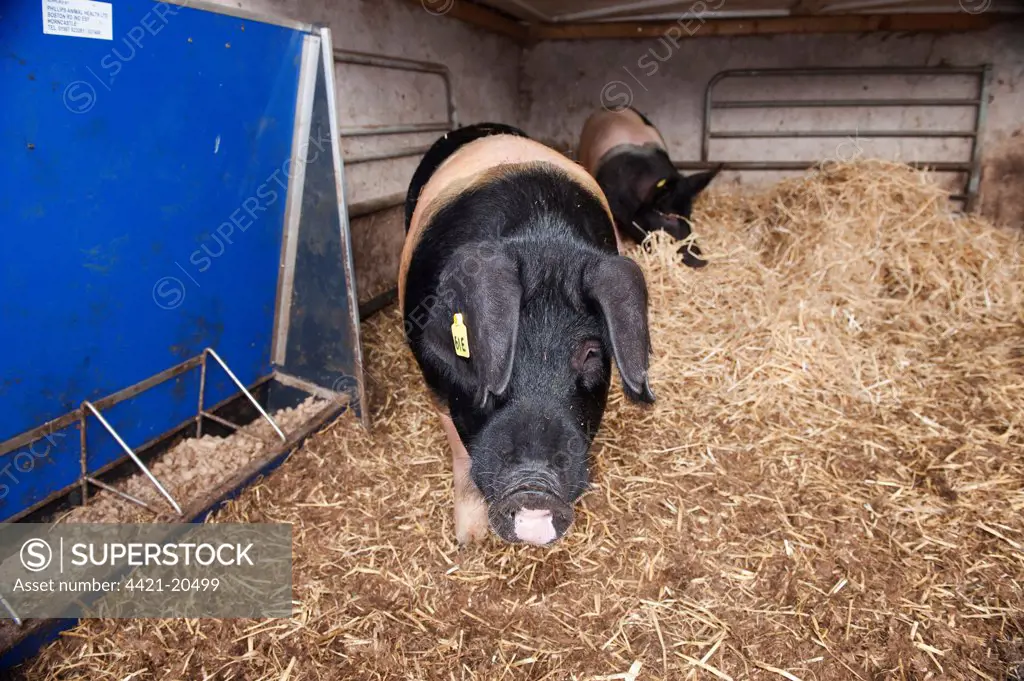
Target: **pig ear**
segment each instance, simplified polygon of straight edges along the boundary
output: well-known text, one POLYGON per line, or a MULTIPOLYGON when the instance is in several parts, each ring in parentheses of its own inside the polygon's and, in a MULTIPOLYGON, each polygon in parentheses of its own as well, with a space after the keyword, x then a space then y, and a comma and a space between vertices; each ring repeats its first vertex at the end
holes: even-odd
MULTIPOLYGON (((470 363, 476 378, 475 406, 481 408, 485 405, 489 394, 500 395, 505 391, 510 380, 518 333, 519 317, 522 292, 517 265, 503 253, 490 252, 485 254, 457 254, 452 260, 456 265, 454 271, 447 272, 440 283, 439 290, 444 296, 446 289, 452 293, 452 311, 462 313, 467 331, 470 358, 466 359, 455 355, 453 345, 451 351, 453 361, 470 363)), ((445 329, 450 343, 452 318, 447 318, 445 329)))
POLYGON ((689 197, 693 197, 702 192, 721 170, 722 166, 720 165, 710 170, 686 177, 679 183, 679 191, 686 193, 689 197))
POLYGON ((584 286, 587 296, 600 308, 626 395, 633 401, 651 403, 656 400, 649 383, 648 371, 651 348, 648 324, 648 299, 646 286, 642 271, 634 261, 622 256, 613 256, 600 259, 589 265, 584 274, 584 286))

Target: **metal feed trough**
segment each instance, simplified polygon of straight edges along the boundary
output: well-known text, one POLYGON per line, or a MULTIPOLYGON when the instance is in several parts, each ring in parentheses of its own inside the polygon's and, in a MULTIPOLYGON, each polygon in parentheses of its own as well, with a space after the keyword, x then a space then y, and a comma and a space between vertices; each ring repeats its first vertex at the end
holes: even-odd
MULTIPOLYGON (((303 439, 350 406, 361 414, 363 388, 357 306, 335 103, 334 53, 328 29, 189 0, 178 5, 114 2, 96 16, 62 16, 59 3, 15 1, 0 23, 0 40, 11 54, 0 69, 5 105, 0 110, 0 138, 5 146, 0 206, 5 228, 4 266, 0 274, 3 357, 0 376, 0 521, 44 520, 68 506, 87 503, 98 488, 181 522, 195 522, 282 461, 303 439), (274 440, 262 455, 215 489, 191 498, 175 497, 146 463, 177 440, 211 431, 229 433, 254 418, 270 422, 274 440), (165 503, 157 508, 116 489, 109 478, 127 471, 144 475, 165 503), (325 400, 326 406, 300 426, 283 429, 271 414, 311 396, 325 400)), ((22 661, 73 621, 21 620, 0 596, 0 669, 22 661)))

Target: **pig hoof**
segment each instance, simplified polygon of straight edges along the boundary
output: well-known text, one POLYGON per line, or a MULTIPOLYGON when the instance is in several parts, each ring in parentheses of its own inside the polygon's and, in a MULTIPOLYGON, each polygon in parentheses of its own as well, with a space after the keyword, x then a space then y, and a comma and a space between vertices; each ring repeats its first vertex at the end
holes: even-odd
POLYGON ((486 538, 489 530, 488 518, 486 506, 481 502, 467 500, 456 503, 455 512, 455 533, 459 544, 464 545, 481 541, 486 538))

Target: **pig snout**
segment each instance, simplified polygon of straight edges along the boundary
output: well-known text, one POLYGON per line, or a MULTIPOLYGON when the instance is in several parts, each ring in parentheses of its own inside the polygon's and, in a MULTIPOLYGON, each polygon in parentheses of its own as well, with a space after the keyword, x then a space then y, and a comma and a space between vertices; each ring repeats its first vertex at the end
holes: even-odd
POLYGON ((554 527, 553 514, 551 510, 531 509, 524 507, 514 514, 514 533, 517 538, 527 543, 539 545, 543 545, 551 542, 558 536, 554 527))
POLYGON ((571 506, 549 490, 536 488, 520 489, 491 504, 489 510, 489 518, 492 528, 502 539, 511 543, 518 542, 541 546, 549 544, 563 536, 573 522, 574 514, 571 506))
MULTIPOLYGON (((507 405, 493 416, 474 444, 471 473, 488 505, 488 525, 503 542, 543 546, 553 544, 567 533, 574 520, 573 502, 586 490, 589 480, 587 451, 592 437, 572 418, 575 413, 584 424, 597 423, 600 415, 592 416, 580 399, 571 402, 572 411, 562 409, 556 400, 534 400, 507 405)), ((564 360, 569 363, 572 359, 567 355, 564 360)))

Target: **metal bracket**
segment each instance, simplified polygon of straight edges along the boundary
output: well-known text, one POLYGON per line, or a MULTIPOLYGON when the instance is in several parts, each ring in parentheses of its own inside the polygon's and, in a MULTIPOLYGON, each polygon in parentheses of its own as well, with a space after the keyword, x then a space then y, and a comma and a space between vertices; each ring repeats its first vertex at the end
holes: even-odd
MULTIPOLYGON (((287 442, 287 437, 272 418, 267 413, 244 385, 235 375, 227 365, 212 348, 206 348, 203 353, 203 360, 200 393, 200 406, 198 420, 205 416, 211 416, 203 411, 203 393, 205 389, 206 357, 213 357, 234 383, 253 405, 264 419, 271 425, 283 442, 287 442)), ((214 417, 217 422, 230 426, 239 427, 214 417)))
POLYGON ((22 626, 22 621, 16 612, 12 607, 1 594, 0 596, 0 603, 6 611, 10 614, 12 619, 17 626, 22 626))
POLYGON ((153 512, 155 515, 156 510, 143 501, 111 486, 91 476, 85 476, 83 479, 88 483, 98 488, 102 489, 153 512))
MULTIPOLYGON (((181 508, 171 495, 135 453, 124 441, 98 410, 89 401, 83 401, 82 406, 82 419, 84 424, 86 417, 86 410, 91 411, 105 429, 110 433, 125 452, 171 505, 179 516, 183 515, 181 508)), ((120 495, 134 502, 140 501, 128 495, 122 494, 120 495)), ((84 435, 83 436, 83 461, 85 460, 84 435)))

